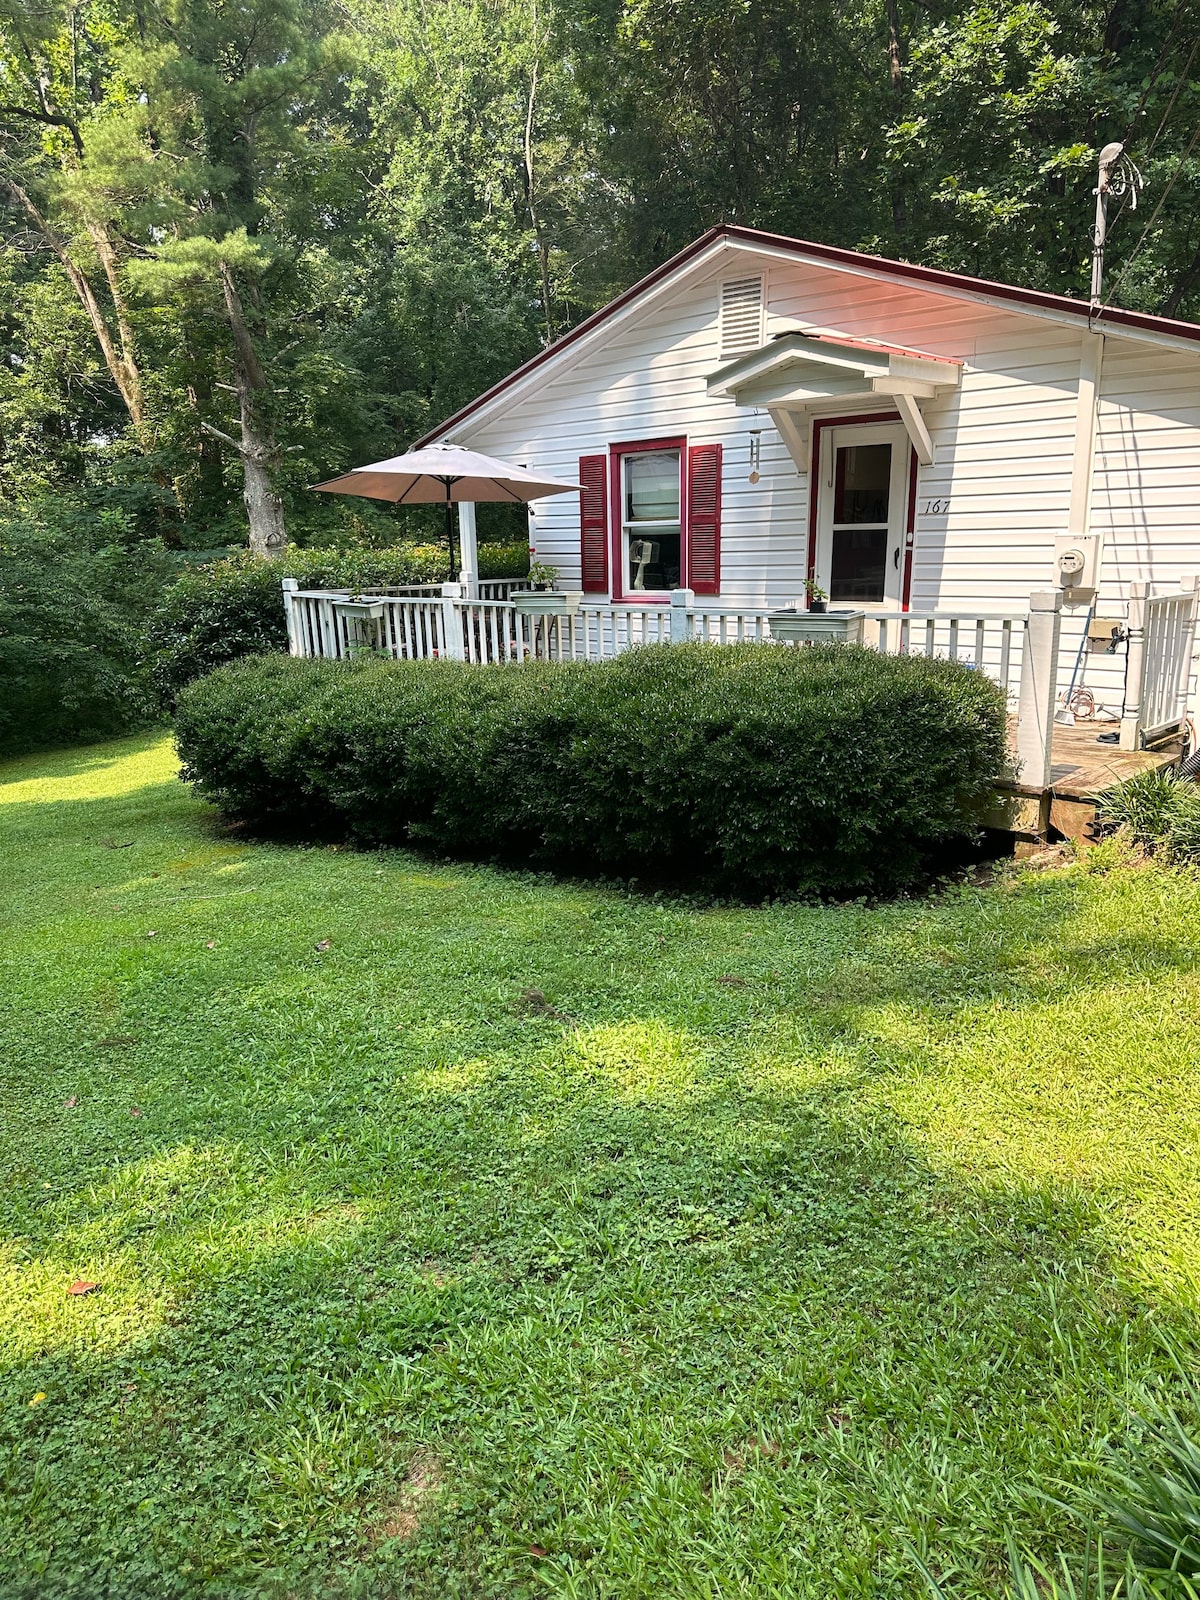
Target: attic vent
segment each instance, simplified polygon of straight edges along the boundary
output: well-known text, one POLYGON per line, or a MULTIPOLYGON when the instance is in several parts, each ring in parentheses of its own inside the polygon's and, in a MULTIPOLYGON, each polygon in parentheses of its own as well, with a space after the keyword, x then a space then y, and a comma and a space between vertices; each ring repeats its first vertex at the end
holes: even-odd
POLYGON ((730 357, 758 347, 762 342, 763 302, 763 280, 761 275, 724 281, 720 287, 719 340, 721 358, 730 357))

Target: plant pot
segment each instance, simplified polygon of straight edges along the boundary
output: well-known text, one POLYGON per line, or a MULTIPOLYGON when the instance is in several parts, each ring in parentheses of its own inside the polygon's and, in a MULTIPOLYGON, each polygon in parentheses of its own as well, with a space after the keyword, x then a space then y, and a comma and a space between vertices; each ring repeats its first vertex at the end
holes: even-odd
POLYGON ((331 602, 335 611, 349 620, 360 622, 380 620, 384 613, 385 606, 382 600, 358 597, 356 598, 336 598, 331 602))
POLYGON ((825 614, 827 610, 827 605, 825 600, 821 599, 810 599, 808 605, 808 612, 815 615, 820 614, 825 614))
POLYGON ((767 618, 772 640, 794 644, 835 642, 850 644, 861 644, 865 611, 836 610, 817 613, 813 611, 787 610, 770 613, 767 618))
POLYGON ((547 616, 572 615, 578 611, 583 597, 581 591, 519 591, 510 597, 517 612, 524 615, 547 616))

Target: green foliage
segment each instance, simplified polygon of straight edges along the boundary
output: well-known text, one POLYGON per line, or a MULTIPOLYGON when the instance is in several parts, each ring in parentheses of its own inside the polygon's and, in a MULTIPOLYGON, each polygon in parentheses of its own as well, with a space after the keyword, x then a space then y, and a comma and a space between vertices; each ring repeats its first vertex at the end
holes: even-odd
POLYGON ((1191 1420, 1186 1420, 1175 1407, 1151 1400, 1146 1409, 1146 1430, 1132 1464, 1112 1467, 1108 1475, 1109 1488, 1099 1499, 1111 1525, 1127 1539, 1139 1569, 1156 1587, 1151 1591, 1184 1600, 1195 1600, 1200 1591, 1200 1442, 1195 1427, 1200 1414, 1200 1391, 1189 1382, 1186 1397, 1191 1420))
MULTIPOLYGON (((716 221, 730 220, 1057 290, 1086 288, 1096 152, 1109 138, 1125 138, 1146 175, 1154 211, 1113 214, 1107 279, 1119 302, 1188 316, 1200 305, 1200 160, 1188 144, 1200 112, 1195 0, 954 0, 870 0, 852 8, 826 0, 444 0, 433 8, 419 0, 249 0, 237 7, 96 0, 0 1, 4 158, 0 186, 0 314, 10 359, 0 363, 1 492, 18 504, 51 491, 93 498, 134 458, 152 489, 139 513, 145 531, 200 549, 246 538, 240 457, 217 436, 239 437, 239 363, 222 270, 243 298, 245 331, 263 380, 249 395, 253 423, 296 542, 336 538, 345 514, 308 493, 313 482, 398 449, 716 221)), ((425 514, 415 511, 405 534, 426 538, 425 514)))
POLYGON ((528 575, 530 564, 528 543, 522 541, 503 544, 479 544, 478 549, 479 575, 480 579, 521 579, 528 575))
POLYGON ((338 663, 259 659, 194 683, 179 699, 176 730, 189 777, 230 815, 260 822, 319 816, 336 819, 370 842, 416 841, 438 849, 703 881, 757 894, 894 891, 916 880, 938 847, 969 836, 1005 758, 1003 698, 989 680, 950 663, 857 650, 692 645, 643 648, 609 662, 483 667, 450 662, 338 663))
POLYGON ((128 521, 118 512, 91 518, 59 512, 0 519, 0 752, 84 739, 133 727, 156 712, 150 677, 142 661, 144 623, 173 565, 159 544, 130 541, 128 521))
POLYGON ((239 554, 184 574, 167 590, 149 622, 146 639, 156 688, 163 704, 171 704, 185 684, 226 663, 250 655, 287 650, 287 634, 280 580, 295 577, 303 588, 346 588, 354 590, 444 581, 447 575, 446 554, 433 547, 410 546, 391 549, 330 549, 292 550, 281 560, 267 561, 239 554))
POLYGON ((1106 825, 1123 829, 1134 844, 1149 851, 1162 851, 1169 860, 1200 862, 1200 788, 1193 780, 1177 778, 1168 771, 1146 770, 1102 792, 1097 801, 1097 818, 1106 825))
POLYGON ((0 1277, 0 1595, 5 1600, 298 1600, 601 1595, 630 1600, 919 1600, 914 1550, 958 1600, 998 1600, 1010 1583, 1005 1528, 1041 1562, 1082 1547, 1073 1505, 1112 1459, 1162 1461, 1135 1421, 1146 1391, 1171 1401, 1198 1358, 1197 1016, 1184 999, 1194 982, 1200 879, 1150 862, 1095 873, 1082 863, 879 905, 705 907, 384 852, 270 846, 228 832, 177 779, 169 741, 155 737, 24 759, 0 772, 0 1208, 7 1248, 0 1277))

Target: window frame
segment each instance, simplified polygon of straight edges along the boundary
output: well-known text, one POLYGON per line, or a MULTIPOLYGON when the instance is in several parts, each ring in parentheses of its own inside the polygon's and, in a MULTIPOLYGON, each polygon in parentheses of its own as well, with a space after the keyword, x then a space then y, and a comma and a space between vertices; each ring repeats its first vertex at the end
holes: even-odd
POLYGON ((626 522, 624 515, 624 459, 631 455, 677 451, 679 460, 680 588, 686 587, 689 550, 688 525, 688 448, 686 435, 635 440, 609 444, 610 478, 610 526, 611 594, 614 603, 645 605, 670 605, 670 591, 660 590, 633 591, 627 589, 626 522))

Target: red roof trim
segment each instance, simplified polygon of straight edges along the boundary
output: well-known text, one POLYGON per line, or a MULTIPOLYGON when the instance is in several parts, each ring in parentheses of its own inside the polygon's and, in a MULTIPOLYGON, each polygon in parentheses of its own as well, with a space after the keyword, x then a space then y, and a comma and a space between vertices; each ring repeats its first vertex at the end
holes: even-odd
POLYGON ((964 363, 962 359, 943 356, 860 337, 853 337, 830 333, 815 332, 801 327, 774 335, 776 339, 784 338, 789 333, 797 333, 804 337, 842 347, 877 353, 894 354, 961 367, 964 363))
MULTIPOLYGON (((990 297, 1037 309, 1069 314, 1082 320, 1089 317, 1091 309, 1087 301, 1053 293, 1009 285, 941 269, 888 259, 841 247, 804 241, 738 225, 727 224, 714 227, 686 247, 414 442, 409 448, 420 448, 459 425, 482 406, 609 319, 614 314, 720 240, 765 246, 786 253, 849 267, 859 268, 912 283, 990 297)), ((1200 344, 1200 324, 1117 308, 1106 308, 1094 319, 1097 326, 1125 327, 1166 334, 1200 344)))

